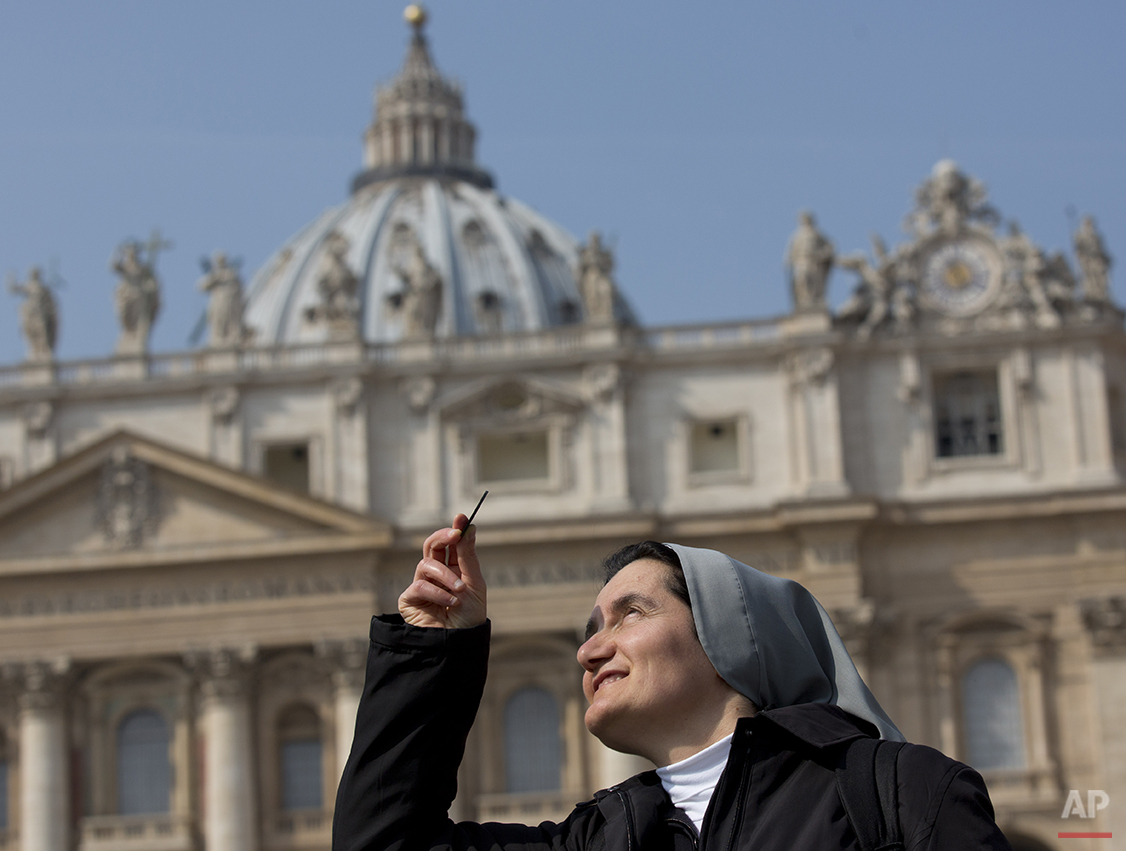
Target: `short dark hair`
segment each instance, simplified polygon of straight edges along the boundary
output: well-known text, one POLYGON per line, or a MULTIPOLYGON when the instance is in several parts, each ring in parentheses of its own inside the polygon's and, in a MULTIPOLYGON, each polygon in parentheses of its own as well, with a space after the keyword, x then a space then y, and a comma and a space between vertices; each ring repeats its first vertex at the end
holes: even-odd
POLYGON ((604 561, 604 584, 608 582, 622 569, 635 561, 646 559, 657 561, 668 567, 666 588, 691 610, 692 606, 683 568, 679 558, 675 551, 667 545, 653 541, 644 541, 625 546, 610 554, 604 561))

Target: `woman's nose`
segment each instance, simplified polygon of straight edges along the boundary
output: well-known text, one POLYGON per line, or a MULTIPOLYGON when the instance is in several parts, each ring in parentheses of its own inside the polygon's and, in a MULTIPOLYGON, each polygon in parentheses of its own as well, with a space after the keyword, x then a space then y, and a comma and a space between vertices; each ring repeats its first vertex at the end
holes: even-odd
POLYGON ((579 648, 577 654, 577 660, 584 669, 589 670, 600 661, 608 657, 612 652, 609 648, 609 644, 601 632, 597 632, 588 638, 579 648))

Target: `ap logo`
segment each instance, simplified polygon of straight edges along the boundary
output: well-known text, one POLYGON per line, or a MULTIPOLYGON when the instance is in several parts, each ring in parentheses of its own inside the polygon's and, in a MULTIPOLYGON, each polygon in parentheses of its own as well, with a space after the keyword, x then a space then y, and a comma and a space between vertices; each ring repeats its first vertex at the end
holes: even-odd
POLYGON ((1095 818, 1097 811, 1107 808, 1109 802, 1109 795, 1103 790, 1088 790, 1087 795, 1086 808, 1078 790, 1072 789, 1069 793, 1064 806, 1061 818, 1068 818, 1073 815, 1077 815, 1081 818, 1091 819, 1095 818))

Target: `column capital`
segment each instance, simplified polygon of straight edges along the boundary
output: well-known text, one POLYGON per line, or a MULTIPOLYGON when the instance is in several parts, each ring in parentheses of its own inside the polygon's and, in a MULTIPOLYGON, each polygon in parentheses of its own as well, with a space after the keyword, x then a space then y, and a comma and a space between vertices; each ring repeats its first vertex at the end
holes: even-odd
POLYGON ((338 689, 354 690, 362 687, 364 681, 369 640, 365 638, 351 638, 347 639, 323 639, 316 644, 315 649, 316 655, 326 663, 330 671, 334 685, 338 689))
POLYGON ((184 655, 185 665, 200 678, 201 692, 206 699, 228 699, 244 695, 248 689, 258 649, 256 645, 245 645, 238 648, 216 648, 190 651, 184 655))
POLYGON ((1080 613, 1090 635, 1092 643, 1098 650, 1122 652, 1126 650, 1126 597, 1116 596, 1097 599, 1090 599, 1079 601, 1080 613))
POLYGON ((50 709, 60 704, 71 666, 70 658, 61 657, 53 660, 33 660, 11 663, 4 666, 3 675, 5 679, 14 683, 19 690, 18 702, 21 709, 32 710, 41 710, 50 709))

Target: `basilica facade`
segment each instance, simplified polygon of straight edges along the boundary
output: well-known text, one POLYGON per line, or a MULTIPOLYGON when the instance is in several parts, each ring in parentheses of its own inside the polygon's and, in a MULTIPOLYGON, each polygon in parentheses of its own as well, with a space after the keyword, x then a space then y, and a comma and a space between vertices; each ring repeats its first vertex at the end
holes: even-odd
POLYGON ((563 817, 578 800, 645 767, 587 735, 576 655, 607 551, 643 538, 710 547, 809 587, 830 613, 871 688, 907 736, 976 766, 988 781, 1000 823, 1018 849, 1068 848, 1063 831, 1126 832, 1126 335, 1109 287, 1110 258, 1092 219, 1077 230, 1073 257, 1049 255, 990 205, 983 184, 943 160, 906 201, 908 239, 843 256, 805 213, 787 251, 794 309, 786 316, 654 329, 640 325, 614 281, 613 257, 594 234, 583 244, 547 218, 497 190, 474 156, 475 135, 458 88, 435 68, 415 9, 413 36, 400 74, 380 89, 350 198, 297 233, 248 281, 220 254, 200 284, 209 294, 207 345, 187 352, 149 351, 162 283, 153 271, 160 240, 123 246, 115 262, 120 339, 112 357, 74 362, 55 360, 54 294, 37 274, 18 286, 28 360, 0 368, 0 847, 44 851, 273 851, 329 848, 334 788, 352 739, 371 614, 393 610, 428 533, 491 492, 477 522, 494 632, 488 685, 460 776, 455 818, 536 822, 563 817), (835 312, 825 302, 826 278, 835 266, 856 275, 854 294, 835 312), (1065 808, 1073 789, 1083 804, 1110 801, 1089 819, 1065 808))

